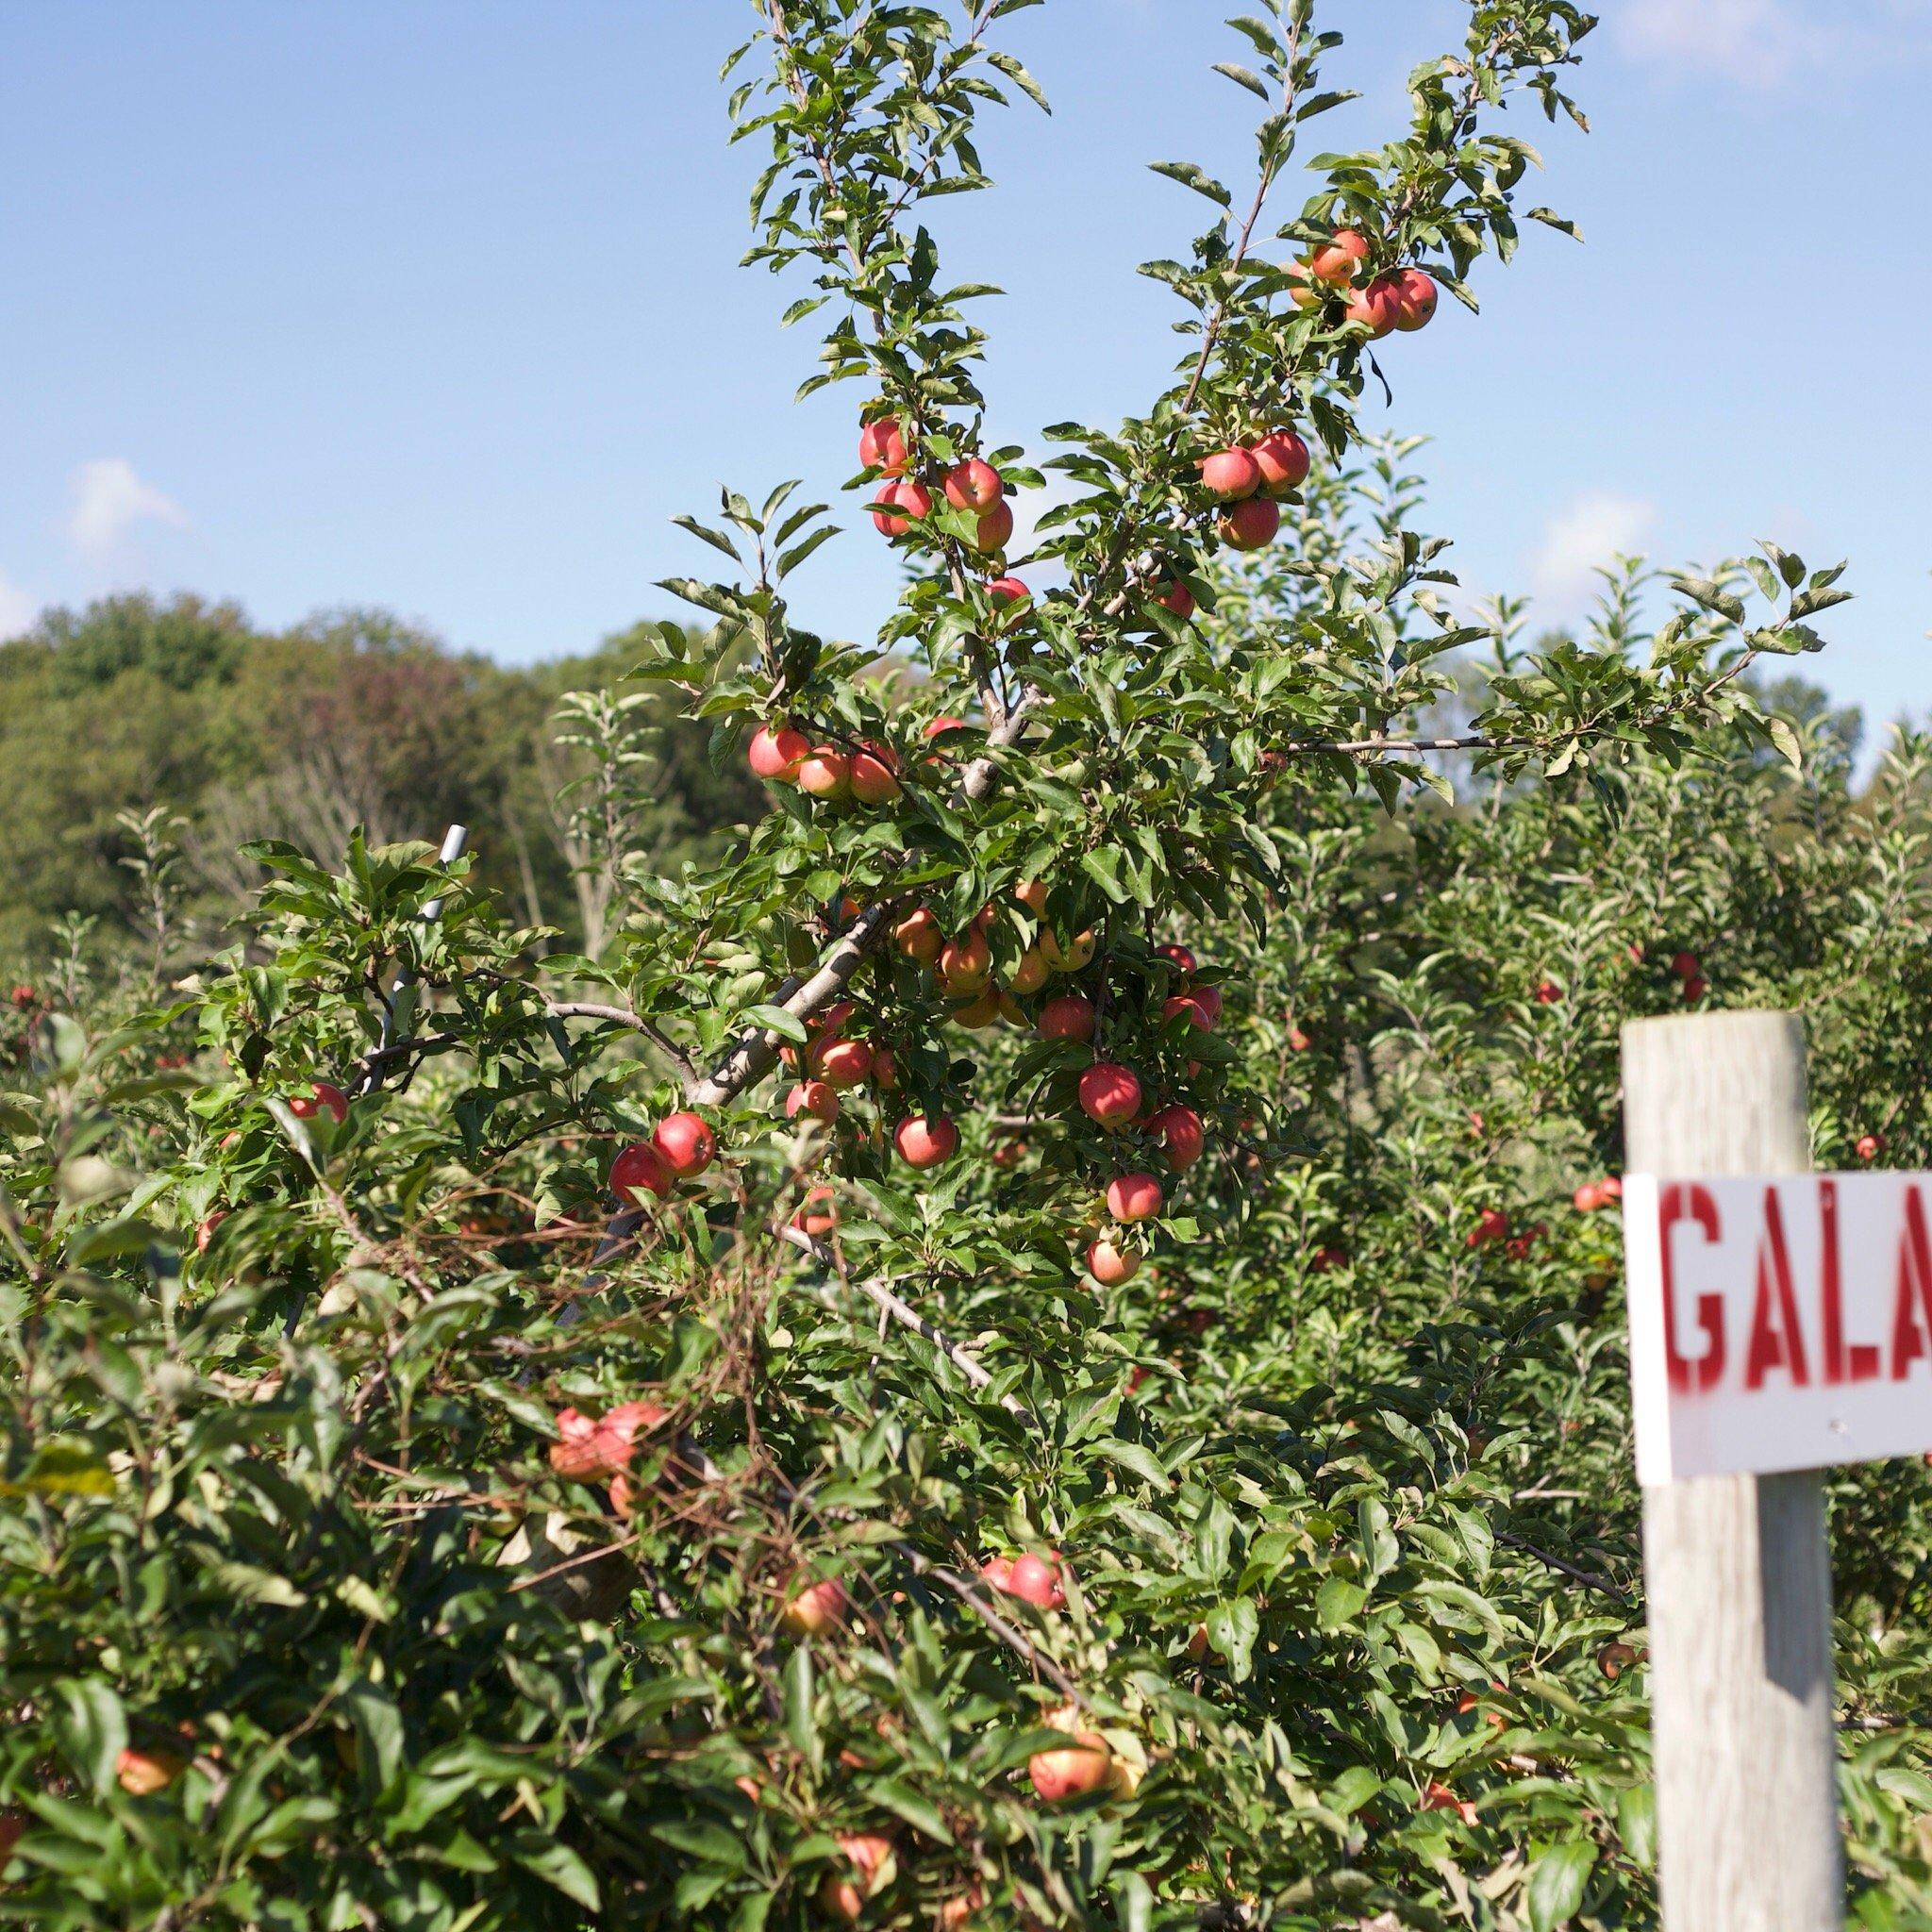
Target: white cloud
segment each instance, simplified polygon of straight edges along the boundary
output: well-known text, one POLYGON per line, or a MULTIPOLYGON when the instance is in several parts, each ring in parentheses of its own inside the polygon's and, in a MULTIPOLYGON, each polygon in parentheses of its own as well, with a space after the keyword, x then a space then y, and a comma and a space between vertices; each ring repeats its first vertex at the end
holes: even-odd
POLYGON ((138 524, 156 523, 185 528, 189 521, 185 512, 174 500, 142 479, 124 457, 93 459, 81 465, 72 479, 72 506, 67 524, 67 534, 74 548, 92 562, 108 562, 138 524))
POLYGON ((4 574, 0 574, 0 643, 11 640, 30 629, 38 614, 38 602, 10 581, 4 574))
POLYGON ((1846 60, 1895 59, 1925 51, 1925 33, 1932 12, 1925 0, 1626 0, 1607 9, 1610 34, 1624 55, 1692 80, 1714 76, 1757 89, 1770 89, 1794 77, 1814 75, 1822 65, 1846 60))
POLYGON ((1626 5, 1610 12, 1612 33, 1625 54, 1676 70, 1714 73, 1751 86, 1771 87, 1789 74, 1806 40, 1805 28, 1789 0, 1628 0, 1626 5))
POLYGON ((1617 555, 1637 552, 1657 517, 1657 506, 1647 501, 1598 491, 1582 496, 1549 520, 1541 543, 1529 560, 1529 583, 1539 601, 1570 612, 1584 606, 1598 587, 1597 567, 1609 564, 1617 555))

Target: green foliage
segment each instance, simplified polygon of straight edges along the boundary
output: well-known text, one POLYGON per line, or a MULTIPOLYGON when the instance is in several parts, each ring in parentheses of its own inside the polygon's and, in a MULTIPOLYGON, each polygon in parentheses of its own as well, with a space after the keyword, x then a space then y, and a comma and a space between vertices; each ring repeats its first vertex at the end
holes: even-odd
MULTIPOLYGON (((1861 797, 1819 721, 1763 708, 1760 659, 1810 648, 1836 579, 1779 552, 1678 580, 1667 616, 1633 565, 1583 632, 1520 646, 1517 611, 1461 616, 1401 445, 1350 455, 1370 339, 1339 292, 1308 300, 1256 246, 1334 42, 1294 0, 1240 21, 1230 84, 1263 100, 1254 211, 1187 162, 1162 168, 1218 209, 1173 284, 1193 340, 1174 385, 1141 420, 1053 433, 1072 499, 1039 521, 1056 588, 994 592, 1010 538, 938 486, 972 457, 1032 490, 1050 467, 984 437, 976 332, 916 211, 982 183, 977 108, 1038 88, 995 34, 1024 5, 768 0, 733 113, 772 149, 754 258, 811 283, 793 314, 825 310, 824 381, 863 375, 931 504, 897 519, 907 583, 874 649, 839 645, 793 624, 784 579, 830 527, 784 483, 685 525, 737 575, 671 586, 711 622, 632 633, 633 685, 561 671, 568 862, 608 897, 575 957, 470 859, 354 831, 340 873, 284 836, 247 848, 269 881, 242 940, 153 1004, 24 988, 8 1029, 0 1164, 0 1906, 43 1925, 496 1928, 724 1925, 1623 1928, 1655 1922, 1642 1628, 1614 1221, 1571 1191, 1616 1171, 1616 1025, 1699 1002, 1792 1004, 1813 1026, 1821 1158, 1925 1161, 1932 746, 1902 739, 1861 797), (1273 550, 1230 554, 1198 460, 1293 417, 1324 450, 1273 550), (816 791, 779 776, 743 836, 649 857, 733 787, 748 726, 803 731, 816 791), (1083 1109, 1080 1076, 1104 1058, 1201 1122, 1204 1150, 1083 1109), (620 1199, 611 1158, 679 1111, 701 1114, 721 1158, 620 1199), (958 1152, 924 1168, 893 1153, 912 1115, 955 1120, 958 1152), (994 975, 991 994, 898 931, 918 912, 994 975), (842 1080, 836 1114, 785 1106, 791 1072, 842 1080), (1047 1001, 1079 992, 1094 1040, 1041 1032, 1047 1001), (1125 1224, 1112 1183, 1158 1175, 1160 1211, 1125 1224), (1145 1264, 1105 1288, 1081 1259, 1096 1238, 1145 1264), (829 783, 870 758, 870 797, 829 783)), ((1352 222, 1374 274, 1427 264, 1455 291, 1511 243, 1524 153, 1490 117, 1524 93, 1555 116, 1585 18, 1563 5, 1476 0, 1463 53, 1418 68, 1403 140, 1312 163, 1318 185, 1277 237, 1301 249, 1352 222)), ((1928 1480, 1914 1467, 1841 1483, 1840 1637, 1854 1911, 1870 1927, 1932 1924, 1923 1617, 1928 1480)), ((385 640, 341 647, 384 690, 449 677, 448 661, 385 640)), ((151 890, 168 882, 159 821, 136 820, 151 890)), ((433 740, 377 733, 393 756, 430 766, 433 740)))
MULTIPOLYGON (((109 937, 122 921, 137 928, 142 968, 153 962, 152 892, 128 869, 143 849, 127 813, 174 812, 186 820, 175 841, 180 909, 173 968, 219 946, 262 875, 235 854, 244 840, 275 835, 333 858, 358 822, 378 839, 433 836, 451 821, 471 825, 491 883, 515 895, 529 918, 582 934, 573 827, 557 793, 588 771, 589 759, 557 740, 553 708, 570 691, 619 684, 637 659, 635 637, 622 633, 594 653, 517 672, 451 652, 379 612, 341 612, 279 635, 255 629, 235 607, 128 595, 105 599, 81 613, 49 611, 34 634, 0 648, 0 753, 10 777, 0 806, 0 847, 8 854, 9 895, 0 917, 0 957, 41 952, 49 923, 69 912, 104 921, 91 943, 113 965, 109 937)), ((649 803, 635 827, 645 852, 673 862, 758 809, 754 788, 709 766, 705 736, 655 695, 641 701, 652 758, 649 803)))

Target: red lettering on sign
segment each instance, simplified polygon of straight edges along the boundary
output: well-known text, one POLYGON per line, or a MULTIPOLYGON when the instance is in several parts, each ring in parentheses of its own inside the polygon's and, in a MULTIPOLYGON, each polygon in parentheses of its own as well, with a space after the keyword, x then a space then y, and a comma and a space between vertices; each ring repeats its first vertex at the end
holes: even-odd
POLYGON ((1761 1387, 1767 1374, 1774 1368, 1785 1367, 1794 1387, 1807 1386, 1809 1378, 1801 1325, 1798 1317, 1788 1248, 1776 1190, 1769 1187, 1765 1191, 1765 1238, 1757 1258, 1756 1298, 1746 1355, 1745 1386, 1752 1391, 1761 1387))
POLYGON ((1843 1329, 1843 1303, 1837 1184, 1826 1178, 1820 1183, 1823 1327, 1824 1357, 1824 1379, 1827 1386, 1875 1379, 1881 1367, 1881 1350, 1874 1343, 1856 1343, 1847 1352, 1843 1329))
POLYGON ((1662 1191, 1659 1215, 1664 1327, 1669 1381, 1679 1391, 1706 1391, 1713 1387, 1723 1374, 1725 1357, 1723 1298, 1715 1292, 1698 1297, 1697 1318, 1710 1345, 1703 1357, 1694 1361, 1681 1354, 1677 1340, 1676 1303, 1672 1239, 1673 1228, 1679 1220, 1694 1220, 1707 1242, 1715 1242, 1720 1237, 1720 1222, 1715 1201, 1707 1190, 1694 1184, 1673 1184, 1662 1191))
POLYGON ((1915 1186, 1907 1188, 1903 1231, 1900 1241, 1891 1347, 1891 1378, 1905 1380, 1913 1360, 1932 1353, 1932 1243, 1928 1243, 1924 1215, 1919 1189, 1915 1186))

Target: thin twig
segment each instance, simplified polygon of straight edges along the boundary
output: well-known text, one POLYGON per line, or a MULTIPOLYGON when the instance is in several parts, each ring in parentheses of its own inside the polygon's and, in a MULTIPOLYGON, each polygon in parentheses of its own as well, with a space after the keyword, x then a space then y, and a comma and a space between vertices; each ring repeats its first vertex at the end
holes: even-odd
MULTIPOLYGON (((853 1281, 849 1284, 872 1300, 887 1316, 913 1331, 948 1357, 974 1389, 986 1389, 994 1377, 970 1352, 948 1338, 925 1317, 901 1298, 880 1278, 853 1281)), ((788 1224, 776 1230, 779 1238, 828 1267, 836 1267, 836 1257, 826 1245, 801 1229, 788 1224)), ((1037 1430, 1041 1425, 1031 1410, 1014 1395, 1001 1396, 1001 1406, 1037 1430)))
POLYGON ((1551 1568, 1609 1597, 1626 1609, 1630 1607, 1627 1597, 1616 1585, 1601 1575, 1584 1569, 1509 1532, 1497 1531, 1495 1541, 1537 1557, 1551 1568))
POLYGON ((688 1082, 696 1079, 696 1069, 690 1056, 674 1042, 653 1023, 643 1018, 628 1008, 586 1001, 558 1001, 545 997, 546 1012, 559 1018, 583 1018, 621 1025, 641 1034, 661 1049, 674 1062, 688 1082))

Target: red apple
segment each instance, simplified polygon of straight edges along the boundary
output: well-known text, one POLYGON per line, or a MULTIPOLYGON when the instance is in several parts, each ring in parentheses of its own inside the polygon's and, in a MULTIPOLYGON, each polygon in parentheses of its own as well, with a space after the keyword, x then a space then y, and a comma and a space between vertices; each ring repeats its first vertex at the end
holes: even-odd
POLYGON ((932 508, 932 498, 925 487, 915 481, 901 479, 883 483, 874 496, 873 520, 876 528, 890 538, 904 535, 910 527, 913 521, 926 516, 932 508))
POLYGON ((1316 250, 1308 262, 1308 274, 1313 279, 1338 286, 1352 282, 1369 253, 1369 242, 1358 231, 1344 229, 1336 232, 1330 243, 1316 250))
POLYGON ((663 1158, 654 1146, 641 1142, 634 1142, 622 1149, 612 1161, 608 1175, 608 1186, 626 1206, 641 1207, 643 1192, 662 1198, 674 1192, 675 1177, 663 1158))
POLYGON ((862 425, 858 444, 858 458, 861 468, 878 470, 890 476, 900 475, 907 465, 908 450, 901 425, 896 416, 888 415, 874 419, 862 425))
POLYGON ((849 1924, 858 1924, 867 1900, 872 1897, 893 1847, 891 1839, 875 1834, 840 1835, 836 1840, 841 1853, 852 1867, 855 1875, 847 1877, 837 1871, 826 1872, 816 1893, 820 1904, 829 1914, 849 1924))
POLYGON ((1013 1559, 1006 1588, 1008 1593, 1043 1609, 1058 1609, 1064 1606, 1065 1598, 1061 1581, 1062 1562, 1057 1555, 1042 1557, 1029 1553, 1013 1559))
POLYGON ((150 1795, 164 1790, 180 1775, 186 1761, 180 1755, 170 1751, 124 1748, 119 1754, 116 1768, 117 1779, 124 1790, 135 1796, 150 1795))
POLYGON ((1044 917, 1049 896, 1049 889, 1044 881, 1028 879, 1022 882, 1013 889, 1013 897, 1038 918, 1044 917))
POLYGON ((890 1090, 898 1086, 898 1072, 895 1058, 891 1050, 885 1047, 874 1047, 871 1074, 873 1080, 878 1087, 890 1090))
POLYGON ((829 1186, 820 1185, 808 1190, 798 1209, 792 1217, 792 1224, 813 1238, 822 1238, 835 1230, 838 1220, 835 1192, 829 1186))
POLYGON ((1053 971, 1071 974, 1079 971, 1091 961, 1097 943, 1096 937, 1091 929, 1085 930, 1064 944, 1051 928, 1042 928, 1038 941, 1039 949, 1053 971))
POLYGON ((889 802, 900 796, 901 789, 897 774, 897 758, 889 748, 868 740, 850 758, 848 775, 852 794, 862 803, 874 805, 889 802))
POLYGON ((957 1149, 958 1138, 958 1128, 950 1119, 921 1114, 909 1116, 899 1123, 893 1133, 894 1145, 901 1158, 915 1169, 928 1169, 947 1159, 957 1149))
POLYGON ((1260 475, 1260 489, 1270 497, 1282 497, 1305 481, 1310 470, 1310 452, 1302 438, 1291 430, 1276 429, 1251 447, 1250 451, 1260 475))
POLYGON ((1507 1215, 1499 1209, 1486 1208, 1479 1213, 1476 1225, 1466 1239, 1466 1244, 1473 1248, 1507 1238, 1510 1224, 1507 1215))
POLYGON ((1090 1244, 1086 1258, 1087 1269, 1093 1280, 1103 1286, 1120 1285, 1131 1280, 1141 1268, 1141 1257, 1138 1253, 1102 1238, 1090 1244))
POLYGON ((1411 266, 1401 270, 1394 278, 1397 291, 1396 329, 1406 332, 1419 330, 1430 321, 1436 309, 1438 299, 1438 289, 1432 278, 1419 268, 1411 266))
POLYGON ((1013 1559, 1003 1556, 990 1558, 981 1566, 980 1576, 991 1588, 1004 1592, 1010 1590, 1013 1568, 1013 1559))
POLYGON ((827 1124, 836 1121, 841 1109, 837 1091, 824 1079, 809 1079, 794 1085, 788 1093, 784 1110, 788 1119, 794 1119, 802 1112, 827 1124))
POLYGON ((1262 473, 1252 452, 1241 447, 1228 447, 1202 459, 1199 465, 1203 485, 1217 501, 1232 502, 1251 496, 1262 486, 1262 473))
POLYGON ((1191 975, 1198 970, 1198 961, 1195 955, 1187 946, 1176 944, 1162 944, 1154 949, 1157 957, 1165 960, 1184 974, 1191 975))
POLYGON ((1599 1185, 1600 1191, 1607 1202, 1622 1201, 1623 1190, 1620 1176, 1607 1176, 1599 1185))
POLYGON ((1160 1213, 1163 1204, 1161 1185, 1154 1175, 1141 1172, 1130 1172, 1111 1179, 1106 1191, 1107 1208, 1117 1222, 1130 1224, 1153 1218, 1160 1213))
POLYGON ((979 1030, 991 1025, 1001 1017, 1002 1007, 999 990, 990 985, 979 992, 949 1008, 948 1016, 952 1023, 969 1030, 979 1030))
POLYGON ((1574 1190, 1573 1195, 1573 1205, 1577 1211, 1586 1213, 1594 1212, 1605 1205, 1605 1197, 1597 1184, 1584 1184, 1574 1190))
POLYGON ((1171 995, 1163 1004, 1161 1016, 1164 1023, 1185 1015, 1191 1026, 1202 1030, 1212 1030, 1215 1024, 1209 1004, 1203 999, 1199 991, 1171 995))
POLYGON ((1195 599, 1186 584, 1178 581, 1173 581, 1156 586, 1153 594, 1163 607, 1184 619, 1191 617, 1196 609, 1195 599))
POLYGON ((942 930, 935 916, 922 906, 900 920, 893 929, 894 941, 903 956, 922 965, 930 966, 938 961, 945 942, 942 930))
POLYGON ((991 975, 991 962, 990 948, 983 935, 975 929, 943 946, 940 958, 940 974, 946 991, 958 997, 975 994, 984 989, 991 975))
POLYGON ((1009 974, 1008 981, 1008 989, 1016 994, 1029 995, 1039 991, 1049 978, 1049 969, 1042 953, 1036 946, 1024 952, 1009 974))
POLYGON ((844 1623, 850 1601, 841 1584, 834 1577, 803 1586, 790 1596, 781 1612, 781 1624, 794 1635, 819 1635, 844 1623))
POLYGON ((1882 1137, 1867 1134, 1860 1137, 1856 1143, 1856 1152, 1858 1158, 1868 1162, 1875 1159, 1883 1149, 1883 1141, 1882 1137))
POLYGON ((1280 515, 1278 505, 1269 497, 1252 497, 1234 505, 1218 521, 1218 529, 1223 541, 1229 547, 1241 551, 1252 551, 1263 547, 1273 540, 1279 528, 1280 515))
POLYGON ((1400 294, 1397 283, 1391 277, 1380 277, 1354 292, 1345 308, 1345 319, 1367 327, 1371 340, 1381 340, 1396 328, 1400 310, 1400 294))
POLYGON ((1083 1730, 1074 1734, 1073 1743, 1036 1754, 1029 1758, 1028 1774, 1038 1796, 1045 1802, 1055 1803, 1105 1791, 1112 1785, 1114 1761, 1100 1735, 1083 1730))
POLYGON ((1686 1003, 1694 1005, 1700 1001, 1707 989, 1707 982, 1702 974, 1693 974, 1685 980, 1683 986, 1683 996, 1686 1003))
POLYGON ((851 789, 851 768, 847 757, 831 744, 822 744, 813 748, 799 767, 797 780, 800 789, 811 796, 825 800, 835 800, 847 796, 851 789))
POLYGON ((1687 980, 1695 976, 1701 972, 1701 962, 1696 956, 1687 951, 1680 951, 1674 956, 1670 965, 1670 972, 1680 979, 1687 980))
POLYGON ((977 523, 975 545, 980 552, 992 554, 1003 552, 1014 532, 1014 516, 1010 504, 1002 498, 981 513, 977 523))
POLYGON ((289 1103, 290 1111, 298 1118, 307 1119, 314 1117, 325 1108, 338 1124, 344 1123, 348 1117, 349 1104, 341 1090, 327 1082, 312 1081, 308 1094, 293 1096, 289 1103))
POLYGON ((993 580, 987 585, 987 595, 996 604, 1012 608, 1023 607, 1030 602, 1030 591, 1023 581, 1014 576, 1006 575, 993 580))
POLYGON ((1563 998, 1562 989, 1553 980, 1545 978, 1536 988, 1534 997, 1538 1004, 1550 1005, 1561 1002, 1563 998))
POLYGON ((1200 1158, 1206 1144, 1203 1124, 1196 1111, 1177 1102, 1169 1106, 1154 1115, 1148 1123, 1148 1130, 1160 1137, 1168 1162, 1177 1170, 1185 1170, 1200 1158))
POLYGON ((1091 1040, 1094 1029, 1096 1016, 1092 1002, 1086 995, 1069 991, 1044 1003, 1037 1022, 1038 1030, 1043 1037, 1082 1041, 1091 1040))
POLYGON ((836 1090, 849 1089, 864 1081, 873 1069, 874 1051, 867 1041, 829 1036, 820 1040, 812 1048, 810 1058, 811 1071, 824 1082, 836 1090))
POLYGON ((1001 501, 1003 493, 1002 478, 994 468, 976 457, 955 465, 943 478, 943 494, 953 508, 965 510, 986 511, 1001 501))
POLYGON ((1111 1132, 1124 1125, 1139 1111, 1141 1102, 1141 1088, 1139 1079, 1128 1068, 1113 1062, 1099 1062, 1084 1071, 1077 1081, 1079 1105, 1091 1120, 1111 1132))
POLYGON ((690 1111, 678 1111, 667 1116, 655 1130, 651 1141, 672 1173, 679 1178, 691 1178, 709 1167, 715 1154, 715 1141, 711 1127, 699 1116, 690 1111))
POLYGON ((786 724, 774 729, 762 725, 754 735, 748 747, 748 761, 754 774, 767 782, 787 783, 795 781, 800 766, 809 752, 809 744, 804 734, 791 725, 786 724))
POLYGON ((965 728, 965 721, 949 715, 943 715, 935 719, 924 727, 922 735, 929 742, 950 732, 965 728))
POLYGON ((226 1209, 214 1209, 201 1220, 196 1228, 194 1244, 197 1254, 206 1253, 219 1225, 226 1217, 226 1209))

